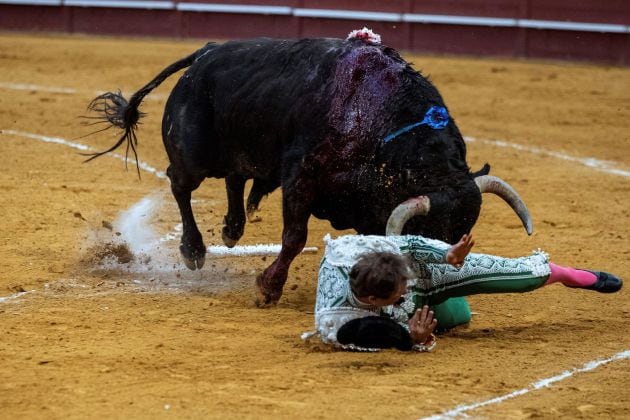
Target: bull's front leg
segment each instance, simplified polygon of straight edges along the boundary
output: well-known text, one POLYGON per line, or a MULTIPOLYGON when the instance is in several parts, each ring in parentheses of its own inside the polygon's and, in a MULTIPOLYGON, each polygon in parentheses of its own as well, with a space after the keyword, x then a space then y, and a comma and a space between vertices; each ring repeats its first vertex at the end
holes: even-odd
POLYGON ((283 230, 282 241, 282 249, 276 260, 257 277, 256 282, 259 294, 256 302, 258 306, 276 305, 282 295, 284 285, 286 282, 290 265, 296 256, 301 252, 305 245, 307 237, 307 228, 308 214, 299 226, 293 225, 290 227, 285 226, 283 230))
POLYGON ((306 243, 308 222, 311 212, 311 205, 314 195, 314 184, 304 176, 289 185, 283 187, 283 222, 282 247, 278 256, 272 264, 268 267, 257 277, 256 282, 258 293, 258 297, 256 302, 258 306, 267 306, 276 304, 282 295, 283 288, 288 276, 289 267, 294 259, 303 249, 306 243))
POLYGON ((205 257, 206 249, 202 237, 195 220, 191 205, 191 192, 197 188, 201 181, 202 177, 193 177, 184 171, 175 169, 170 165, 166 172, 171 181, 171 189, 179 208, 182 221, 183 229, 180 246, 180 251, 186 265, 189 269, 193 270, 202 268, 205 262, 205 257))

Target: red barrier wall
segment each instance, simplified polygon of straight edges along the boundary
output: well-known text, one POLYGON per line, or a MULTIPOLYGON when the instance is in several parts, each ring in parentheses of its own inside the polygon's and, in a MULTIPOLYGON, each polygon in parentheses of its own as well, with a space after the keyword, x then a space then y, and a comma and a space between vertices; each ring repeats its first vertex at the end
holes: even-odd
POLYGON ((368 26, 381 35, 385 43, 396 48, 421 52, 478 55, 538 57, 546 58, 595 61, 623 65, 630 65, 630 1, 620 0, 450 0, 274 0, 253 2, 257 0, 227 0, 216 3, 201 0, 161 1, 140 0, 111 2, 107 0, 30 0, 4 0, 0 0, 0 30, 41 31, 125 35, 184 37, 223 39, 245 38, 261 36, 280 37, 344 37, 350 30, 368 26))

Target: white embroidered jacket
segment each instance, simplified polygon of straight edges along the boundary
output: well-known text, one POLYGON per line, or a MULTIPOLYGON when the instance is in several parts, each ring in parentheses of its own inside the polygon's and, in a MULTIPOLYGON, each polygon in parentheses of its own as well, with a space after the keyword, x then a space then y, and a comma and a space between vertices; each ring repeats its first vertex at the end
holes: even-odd
MULTIPOLYGON (((408 330, 408 320, 417 308, 411 291, 404 295, 404 303, 398 306, 376 307, 362 303, 354 296, 349 287, 349 272, 361 255, 371 252, 390 252, 398 254, 408 254, 420 263, 432 263, 443 264, 450 244, 417 236, 379 236, 347 235, 332 239, 329 234, 324 237, 326 248, 319 272, 315 314, 316 331, 323 342, 346 348, 337 342, 337 332, 342 325, 354 319, 369 316, 385 316, 391 318, 408 330)), ((430 279, 419 278, 408 281, 408 290, 420 281, 430 281, 430 279)))

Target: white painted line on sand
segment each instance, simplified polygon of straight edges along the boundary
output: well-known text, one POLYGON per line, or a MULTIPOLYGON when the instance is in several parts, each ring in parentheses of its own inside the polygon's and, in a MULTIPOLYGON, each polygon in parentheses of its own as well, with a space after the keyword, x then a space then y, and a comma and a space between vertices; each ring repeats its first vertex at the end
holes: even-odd
POLYGON ((558 159, 581 164, 582 165, 603 172, 628 178, 630 178, 630 170, 622 169, 618 168, 618 163, 610 161, 606 161, 588 157, 586 158, 578 157, 534 146, 528 146, 501 140, 478 139, 474 137, 463 137, 467 142, 472 143, 477 142, 477 143, 490 145, 498 147, 509 148, 538 155, 554 157, 558 159))
POLYGON ((495 404, 544 388, 550 387, 553 383, 561 381, 577 374, 587 372, 609 363, 630 358, 630 350, 625 350, 605 359, 599 359, 585 363, 582 367, 570 369, 552 377, 543 379, 530 384, 526 387, 501 396, 495 397, 487 400, 465 405, 460 405, 452 409, 436 415, 421 418, 421 420, 442 420, 454 418, 459 416, 464 417, 468 417, 466 412, 490 405, 495 404))
MULTIPOLYGON (((229 248, 226 246, 213 245, 207 247, 207 256, 211 258, 231 257, 236 256, 274 256, 280 253, 281 248, 281 244, 258 244, 254 245, 239 245, 229 248)), ((302 251, 302 253, 316 253, 319 249, 316 247, 305 247, 302 251)))
POLYGON ((78 91, 72 88, 43 86, 34 84, 20 83, 14 83, 0 82, 0 88, 4 89, 13 90, 37 91, 41 91, 55 93, 72 94, 76 94, 78 91))
MULTIPOLYGON (((46 86, 27 83, 0 82, 0 89, 13 90, 19 90, 33 92, 43 92, 67 94, 77 94, 97 96, 107 92, 105 91, 92 91, 80 90, 72 88, 52 86, 46 86)), ((162 101, 166 99, 168 95, 163 93, 158 93, 152 92, 145 97, 145 99, 162 101)), ((123 92, 121 93, 127 98, 132 94, 123 92)))
MULTIPOLYGON (((256 244, 254 245, 237 245, 231 248, 221 245, 211 245, 206 248, 207 253, 206 257, 214 259, 228 257, 257 256, 275 256, 279 254, 281 249, 281 244, 256 244)), ((166 235, 159 239, 159 242, 163 242, 178 239, 182 232, 182 223, 176 225, 172 232, 167 233, 166 235)), ((302 251, 302 253, 315 253, 318 251, 318 247, 305 247, 302 251)))
MULTIPOLYGON (((15 130, 0 130, 0 134, 12 136, 28 138, 38 140, 44 142, 63 145, 83 151, 96 152, 96 149, 86 145, 68 140, 58 137, 52 137, 15 130)), ((167 178, 165 172, 158 170, 147 163, 142 161, 138 161, 139 168, 154 175, 159 178, 163 179, 167 178)), ((136 164, 136 160, 132 158, 127 159, 125 156, 117 153, 109 153, 106 155, 123 161, 127 161, 134 166, 136 164)))
POLYGON ((171 232, 169 232, 161 238, 160 237, 159 242, 166 242, 178 239, 181 235, 183 229, 183 225, 184 224, 180 223, 175 226, 171 232))
POLYGON ((4 297, 0 297, 0 303, 4 303, 10 300, 12 300, 20 297, 26 294, 31 293, 36 291, 34 290, 30 290, 32 291, 27 291, 19 292, 9 296, 4 297))
POLYGON ((88 146, 83 144, 70 141, 63 139, 64 138, 46 136, 25 132, 14 130, 0 130, 0 134, 3 134, 11 136, 23 137, 37 140, 49 143, 59 144, 63 145, 83 151, 88 151, 93 150, 88 146))

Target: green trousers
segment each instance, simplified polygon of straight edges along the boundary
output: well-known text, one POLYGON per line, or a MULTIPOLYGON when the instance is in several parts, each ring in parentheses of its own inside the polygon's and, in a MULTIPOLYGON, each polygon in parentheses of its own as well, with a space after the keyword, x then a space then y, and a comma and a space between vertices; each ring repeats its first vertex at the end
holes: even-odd
POLYGON ((456 298, 451 298, 440 304, 431 307, 431 310, 433 310, 435 319, 437 319, 439 324, 438 327, 439 330, 448 330, 459 325, 466 324, 470 322, 472 316, 469 304, 465 297, 454 297, 456 298))
POLYGON ((414 305, 417 310, 426 304, 431 307, 440 328, 450 329, 455 326, 467 323, 471 320, 471 311, 465 296, 477 294, 508 293, 522 293, 534 290, 544 285, 550 273, 547 257, 544 253, 535 253, 531 256, 511 259, 483 254, 470 254, 462 268, 456 268, 447 264, 426 264, 419 276, 416 285, 412 286, 414 305))

